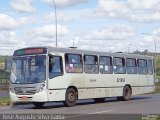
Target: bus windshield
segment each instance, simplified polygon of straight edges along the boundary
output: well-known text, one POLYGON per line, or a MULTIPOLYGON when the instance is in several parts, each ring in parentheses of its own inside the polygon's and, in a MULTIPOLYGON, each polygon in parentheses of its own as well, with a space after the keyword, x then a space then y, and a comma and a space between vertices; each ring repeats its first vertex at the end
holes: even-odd
POLYGON ((35 83, 39 83, 45 80, 46 78, 46 56, 44 55, 40 55, 42 56, 35 56, 19 57, 13 58, 12 62, 11 75, 11 83, 20 84, 26 84, 35 83))

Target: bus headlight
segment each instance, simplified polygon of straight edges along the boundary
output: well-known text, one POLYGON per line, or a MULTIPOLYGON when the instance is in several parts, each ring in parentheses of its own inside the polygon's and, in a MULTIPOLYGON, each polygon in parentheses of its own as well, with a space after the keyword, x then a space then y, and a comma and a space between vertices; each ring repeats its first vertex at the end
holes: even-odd
POLYGON ((42 92, 44 90, 45 84, 42 84, 40 87, 38 92, 42 92))

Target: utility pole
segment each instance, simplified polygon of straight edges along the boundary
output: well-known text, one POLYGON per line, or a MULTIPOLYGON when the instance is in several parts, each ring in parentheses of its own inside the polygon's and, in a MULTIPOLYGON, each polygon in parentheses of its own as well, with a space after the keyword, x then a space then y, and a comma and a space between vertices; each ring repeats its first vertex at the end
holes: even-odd
POLYGON ((55 43, 56 47, 58 47, 57 38, 57 11, 56 4, 54 0, 53 0, 55 11, 55 20, 56 32, 55 34, 56 36, 55 35, 56 41, 56 45, 55 43))

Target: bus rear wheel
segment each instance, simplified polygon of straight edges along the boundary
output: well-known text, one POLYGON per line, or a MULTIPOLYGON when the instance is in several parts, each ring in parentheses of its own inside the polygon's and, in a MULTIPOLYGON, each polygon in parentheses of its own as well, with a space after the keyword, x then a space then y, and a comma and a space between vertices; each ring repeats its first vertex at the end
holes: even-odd
POLYGON ((64 105, 68 107, 72 107, 76 105, 76 103, 77 99, 78 99, 76 90, 72 88, 69 88, 66 92, 65 98, 64 105))
POLYGON ((33 103, 36 108, 40 108, 46 103, 44 102, 33 102, 33 103))
POLYGON ((123 101, 129 101, 131 97, 132 93, 132 91, 130 87, 129 86, 125 86, 123 89, 123 96, 117 97, 117 100, 121 100, 120 101, 122 100, 123 101))

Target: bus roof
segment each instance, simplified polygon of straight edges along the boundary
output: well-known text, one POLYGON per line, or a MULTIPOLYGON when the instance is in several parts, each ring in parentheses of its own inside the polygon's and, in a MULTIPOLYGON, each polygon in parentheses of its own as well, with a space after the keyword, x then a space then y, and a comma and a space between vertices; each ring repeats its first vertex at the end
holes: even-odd
POLYGON ((84 50, 72 48, 61 48, 51 47, 47 47, 49 53, 53 52, 66 53, 80 54, 93 55, 109 56, 115 57, 119 57, 132 58, 145 59, 143 58, 148 59, 153 59, 153 56, 143 55, 132 54, 124 53, 118 53, 106 52, 96 51, 84 50))
POLYGON ((38 47, 29 47, 16 50, 14 52, 13 56, 18 56, 17 53, 18 51, 27 50, 34 50, 32 51, 36 53, 34 54, 38 54, 39 51, 42 52, 42 50, 37 51, 39 50, 37 49, 44 49, 43 53, 45 54, 47 53, 46 51, 47 49, 48 53, 66 53, 79 54, 94 55, 108 56, 117 57, 131 58, 146 59, 153 59, 153 56, 141 55, 133 54, 123 53, 119 53, 105 52, 97 51, 83 50, 75 48, 62 48, 58 47, 44 46, 40 46, 38 47))

